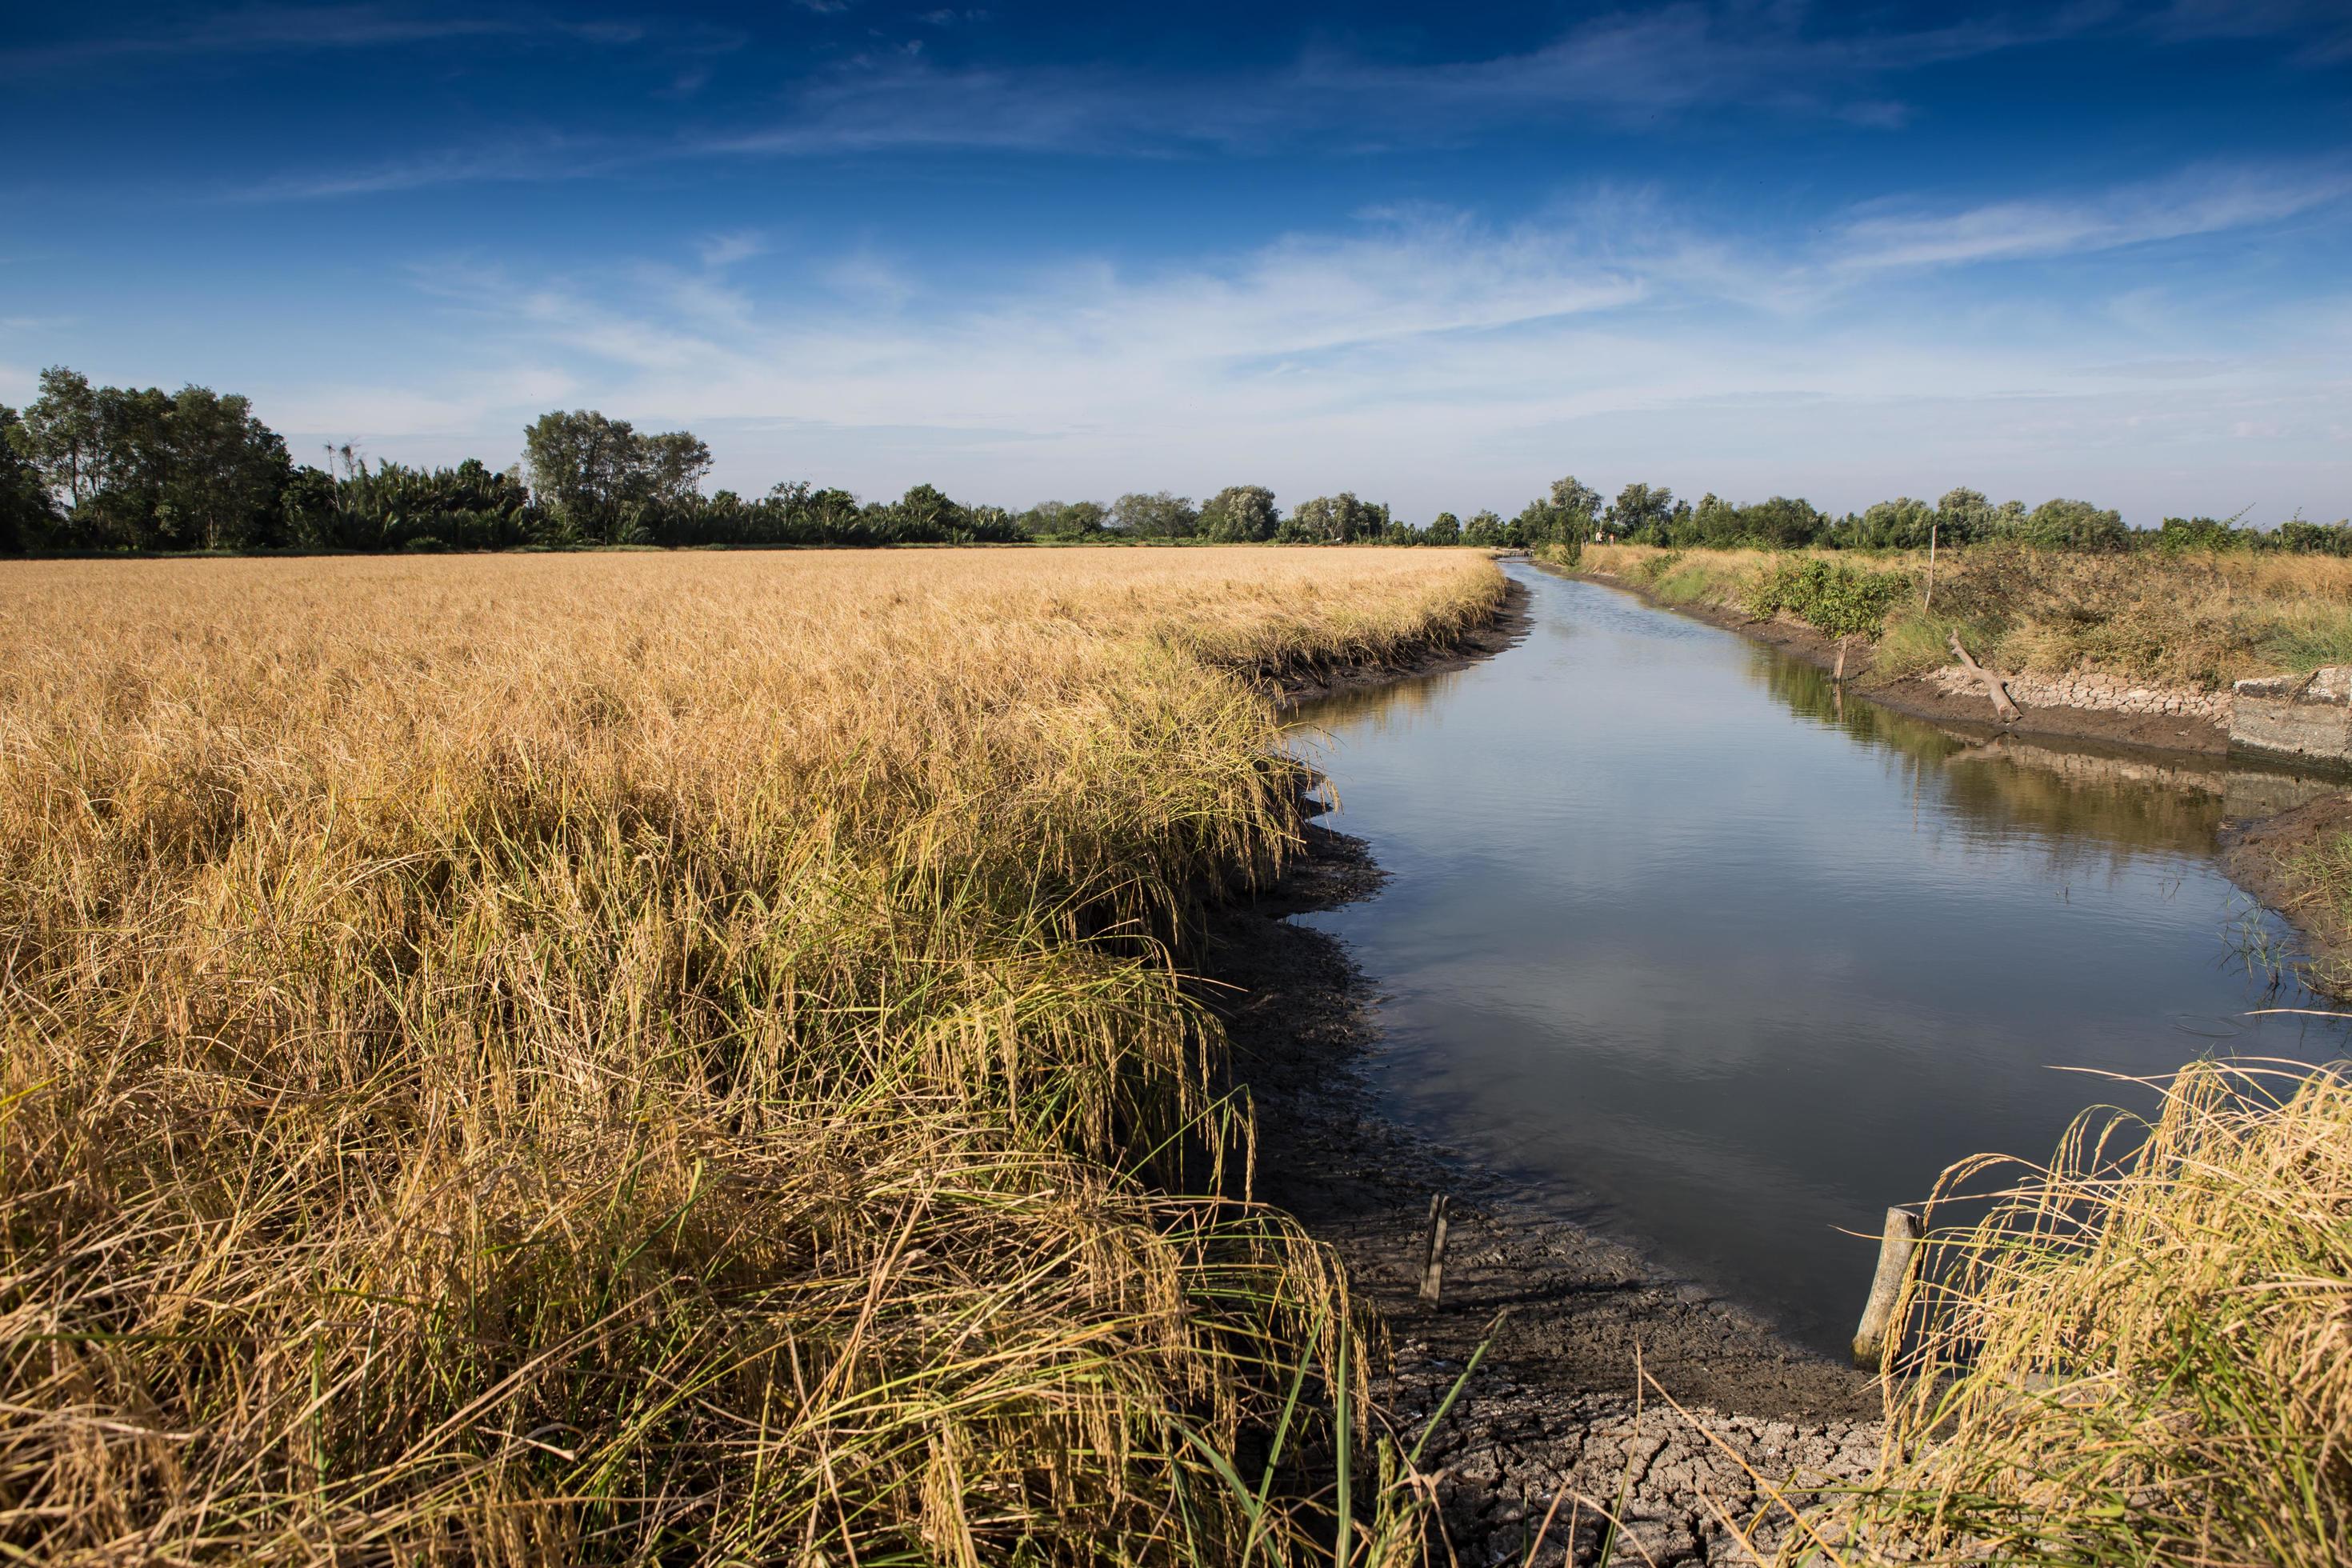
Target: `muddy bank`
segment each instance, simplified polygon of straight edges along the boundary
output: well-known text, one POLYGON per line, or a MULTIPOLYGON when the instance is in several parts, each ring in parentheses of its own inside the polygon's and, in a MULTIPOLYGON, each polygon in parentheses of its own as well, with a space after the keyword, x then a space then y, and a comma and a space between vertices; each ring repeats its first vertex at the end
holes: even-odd
POLYGON ((1346 691, 1371 689, 1406 679, 1463 668, 1494 656, 1516 643, 1529 629, 1528 590, 1517 580, 1507 580, 1506 593, 1490 618, 1438 646, 1418 649, 1401 659, 1385 662, 1370 661, 1328 668, 1287 672, 1276 683, 1278 700, 1284 709, 1346 691))
MULTIPOLYGON (((2010 734, 2074 741, 2209 757, 2224 756, 2230 748, 2226 726, 2198 717, 2060 706, 2027 706, 2017 722, 2004 725, 1995 721, 1989 700, 1981 691, 1954 692, 1924 675, 1872 680, 1873 650, 1857 643, 1848 650, 1845 669, 1853 695, 1906 715, 1973 735, 2010 734)), ((1641 585, 1611 574, 1568 573, 1563 574, 1633 595, 1654 606, 1710 624, 1780 650, 1826 671, 1837 667, 1837 641, 1806 626, 1780 619, 1761 620, 1711 606, 1675 605, 1658 599, 1641 585)))
POLYGON ((2296 863, 2315 848, 2352 833, 2352 793, 2337 793, 2281 813, 2249 821, 2226 823, 2220 837, 2223 864, 2231 879, 2295 927, 2305 944, 2300 976, 2314 991, 2352 1000, 2352 925, 2296 863))

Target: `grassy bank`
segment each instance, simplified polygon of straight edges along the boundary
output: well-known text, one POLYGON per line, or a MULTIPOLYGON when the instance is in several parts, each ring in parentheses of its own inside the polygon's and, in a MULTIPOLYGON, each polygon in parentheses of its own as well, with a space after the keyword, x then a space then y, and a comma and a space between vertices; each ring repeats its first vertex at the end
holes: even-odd
POLYGON ((1924 1284, 1912 1297, 1907 1352, 1891 1390, 1884 1469, 1867 1489, 1815 1517, 1789 1556, 1822 1539, 1842 1542, 1832 1562, 2282 1564, 2352 1561, 2352 1085, 2343 1076, 2198 1065, 2173 1079, 2154 1119, 2086 1116, 2048 1167, 1986 1162, 1951 1172, 1938 1205, 1992 1203, 1989 1215, 1930 1237, 1924 1284))
POLYGON ((2055 676, 2080 671, 2211 691, 2249 675, 2308 670, 2321 664, 2352 661, 2352 562, 2326 555, 2260 554, 2246 552, 2088 553, 1990 544, 1938 552, 1931 602, 1927 552, 1666 551, 1643 546, 1586 545, 1580 568, 1639 584, 1664 603, 1739 614, 1786 614, 1836 635, 1840 625, 1814 620, 1803 597, 1787 593, 1788 576, 1806 561, 1818 561, 1831 582, 1856 584, 1885 609, 1864 634, 1874 644, 1872 678, 1884 680, 1923 672, 1950 660, 1947 638, 1957 630, 1977 658, 2003 672, 2055 676))
POLYGON ((1404 649, 1485 616, 1503 587, 1491 563, 1467 552, 664 556, 23 563, 0 571, 0 1544, 38 1560, 887 1563, 1280 1561, 1310 1551, 1332 1504, 1258 1506, 1265 1435, 1349 1385, 1347 1303, 1325 1257, 1285 1221, 1246 1205, 1246 1112, 1217 1098, 1221 1036, 1179 984, 1174 962, 1202 900, 1272 872, 1297 838, 1293 782, 1258 675, 1404 649))

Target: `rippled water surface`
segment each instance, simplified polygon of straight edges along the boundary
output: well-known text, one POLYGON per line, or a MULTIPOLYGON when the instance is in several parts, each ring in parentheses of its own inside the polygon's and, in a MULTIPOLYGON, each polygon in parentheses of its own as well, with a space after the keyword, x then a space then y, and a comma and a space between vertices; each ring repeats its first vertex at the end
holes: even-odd
POLYGON ((1302 746, 1329 775, 1343 805, 1334 825, 1368 839, 1391 880, 1375 900, 1308 919, 1347 941, 1381 991, 1390 1045, 1372 1070, 1395 1111, 1450 1144, 1529 1179, 1569 1207, 1825 1350, 1842 1347, 1865 1291, 1875 1247, 1839 1230, 1875 1232, 1885 1205, 1922 1196, 1946 1163, 1983 1149, 2046 1154, 2077 1110, 2135 1092, 2061 1068, 2147 1075, 2210 1051, 2325 1060, 2346 1053, 2336 1025, 2304 1017, 2246 1017, 2254 1006, 2313 1005, 2301 992, 2266 990, 2242 955, 2249 929, 2276 937, 2215 864, 2217 823, 2305 798, 2311 784, 2247 770, 2179 768, 2000 742, 1984 748, 1833 693, 1823 675, 1780 654, 1610 590, 1512 565, 1531 591, 1532 630, 1519 646, 1475 668, 1331 701, 1302 713, 1302 746))

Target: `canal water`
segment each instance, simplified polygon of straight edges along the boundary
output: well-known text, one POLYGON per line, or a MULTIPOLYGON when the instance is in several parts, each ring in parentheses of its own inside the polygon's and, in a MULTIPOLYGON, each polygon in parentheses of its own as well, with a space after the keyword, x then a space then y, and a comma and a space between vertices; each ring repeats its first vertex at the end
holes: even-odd
POLYGON ((1372 900, 1303 919, 1345 941, 1379 991, 1387 1043, 1370 1070, 1391 1112, 1823 1351, 1841 1351, 1868 1286, 1874 1240, 1885 1206, 1925 1196, 1944 1166, 1982 1150, 2047 1157, 2074 1114, 2092 1103, 2147 1104, 2146 1092, 2072 1069, 2146 1077, 2209 1053, 2329 1060, 2348 1053, 2336 1023, 2251 1009, 2324 1005, 2272 977, 2261 953, 2285 935, 2221 873, 2213 850, 2220 821, 2291 805, 2322 785, 2289 776, 1964 739, 1839 695, 1811 666, 1610 589, 1509 564, 1531 594, 1528 636, 1490 661, 1303 709, 1297 740, 1339 798, 1332 824, 1366 840, 1391 879, 1372 900))

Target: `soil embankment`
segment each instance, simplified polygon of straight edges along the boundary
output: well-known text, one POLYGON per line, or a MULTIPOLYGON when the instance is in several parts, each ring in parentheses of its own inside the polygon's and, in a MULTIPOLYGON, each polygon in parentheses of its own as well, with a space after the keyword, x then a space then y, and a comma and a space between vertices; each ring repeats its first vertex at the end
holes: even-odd
MULTIPOLYGON (((1853 694, 1899 712, 1977 736, 1999 733, 2091 742, 2210 757, 2228 752, 2227 726, 2200 716, 2074 706, 2025 704, 2022 717, 2011 724, 1998 723, 1982 691, 1954 691, 1925 674, 1872 682, 1872 650, 1859 643, 1849 647, 1845 668, 1853 694)), ((1802 624, 1778 618, 1760 619, 1704 605, 1676 605, 1660 599, 1638 584, 1607 573, 1570 573, 1566 575, 1631 594, 1654 606, 1711 624, 1780 650, 1824 670, 1837 667, 1837 641, 1802 624)))
POLYGON ((2221 836, 2222 862, 2230 877, 2262 902, 2294 925, 2308 948, 2301 976, 2313 990, 2352 1000, 2352 925, 2341 913, 2339 888, 2334 900, 2307 867, 2315 853, 2352 837, 2352 793, 2336 793, 2267 817, 2225 825, 2221 836))
MULTIPOLYGON (((1575 1541, 1578 1563, 1590 1560, 1622 1495, 1624 1541, 1658 1564, 1744 1560, 1714 1510, 1747 1521, 1763 1505, 1748 1466, 1769 1479, 1848 1479, 1869 1473, 1878 1456, 1874 1382, 1782 1340, 1757 1318, 1662 1271, 1637 1252, 1580 1226, 1496 1174, 1410 1131, 1382 1113, 1360 1067, 1378 1041, 1373 986, 1337 941, 1287 917, 1371 896, 1384 878, 1360 841, 1318 826, 1281 884, 1221 913, 1211 937, 1209 973, 1221 987, 1213 997, 1259 1110, 1258 1191, 1336 1249, 1358 1294, 1378 1307, 1395 1354, 1379 1392, 1398 1429, 1415 1437, 1484 1342, 1487 1352, 1423 1456, 1439 1474, 1446 1543, 1463 1563, 1521 1561, 1540 1531, 1547 1561, 1575 1541), (1442 1191, 1453 1203, 1442 1304, 1424 1306, 1416 1294, 1430 1198, 1442 1191), (1657 1396, 1660 1386, 1690 1414, 1678 1414, 1657 1396)), ((1494 622, 1454 647, 1412 668, 1332 671, 1297 698, 1466 665, 1507 648, 1527 630, 1528 591, 1515 583, 1494 622)))

